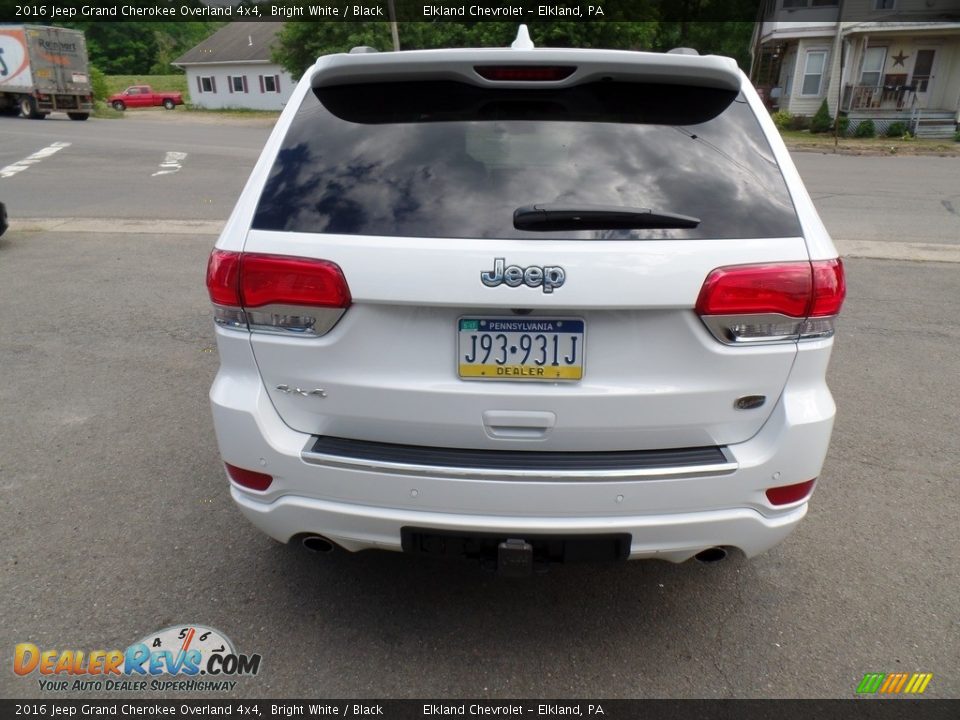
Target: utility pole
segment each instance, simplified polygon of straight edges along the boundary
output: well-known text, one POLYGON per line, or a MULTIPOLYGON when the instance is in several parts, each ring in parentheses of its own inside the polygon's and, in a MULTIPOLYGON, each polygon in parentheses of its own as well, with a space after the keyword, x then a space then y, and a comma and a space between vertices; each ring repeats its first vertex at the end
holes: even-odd
POLYGON ((844 0, 839 0, 838 7, 838 15, 834 56, 839 62, 837 97, 837 103, 834 121, 833 133, 834 135, 834 153, 838 152, 839 133, 840 115, 843 99, 844 68, 845 64, 845 42, 843 28, 843 20, 844 0))
POLYGON ((388 0, 388 8, 389 22, 392 38, 394 51, 400 51, 400 45, 398 31, 398 25, 396 19, 396 14, 394 0, 388 0))

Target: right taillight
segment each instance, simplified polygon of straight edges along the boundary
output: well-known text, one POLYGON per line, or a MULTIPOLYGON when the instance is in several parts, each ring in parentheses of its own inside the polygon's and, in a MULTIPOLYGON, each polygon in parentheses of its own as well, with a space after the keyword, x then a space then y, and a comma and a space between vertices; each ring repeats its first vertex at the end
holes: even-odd
POLYGON ((329 261, 280 255, 235 252, 214 249, 209 259, 206 278, 207 289, 214 308, 215 321, 221 326, 252 331, 286 333, 313 336, 323 335, 335 325, 351 302, 349 287, 339 266, 329 261))
POLYGON ((776 263, 723 267, 713 270, 704 282, 694 309, 717 340, 732 345, 830 337, 834 332, 834 321, 841 308, 845 294, 844 272, 841 259, 822 261, 776 263))

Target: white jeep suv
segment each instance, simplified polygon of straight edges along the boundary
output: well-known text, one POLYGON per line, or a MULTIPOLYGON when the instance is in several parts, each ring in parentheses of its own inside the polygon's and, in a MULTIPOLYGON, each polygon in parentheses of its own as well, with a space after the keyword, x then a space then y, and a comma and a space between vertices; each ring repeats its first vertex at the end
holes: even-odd
POLYGON ((752 557, 784 539, 802 518, 829 445, 835 407, 824 378, 845 289, 842 263, 758 95, 731 58, 691 54, 532 48, 522 31, 512 48, 338 54, 322 57, 306 72, 278 121, 208 262, 207 285, 213 303, 221 365, 210 394, 216 431, 233 498, 249 521, 279 541, 301 539, 314 550, 374 548, 479 559, 518 574, 557 561, 637 558, 716 559, 733 547, 752 557))

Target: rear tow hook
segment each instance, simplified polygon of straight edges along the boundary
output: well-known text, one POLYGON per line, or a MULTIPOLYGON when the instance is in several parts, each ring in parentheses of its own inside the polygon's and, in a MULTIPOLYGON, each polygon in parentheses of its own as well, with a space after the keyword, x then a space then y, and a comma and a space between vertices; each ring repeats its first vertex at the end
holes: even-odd
POLYGON ((509 539, 498 544, 497 570, 500 575, 507 577, 527 577, 533 573, 534 565, 533 545, 521 539, 509 539))

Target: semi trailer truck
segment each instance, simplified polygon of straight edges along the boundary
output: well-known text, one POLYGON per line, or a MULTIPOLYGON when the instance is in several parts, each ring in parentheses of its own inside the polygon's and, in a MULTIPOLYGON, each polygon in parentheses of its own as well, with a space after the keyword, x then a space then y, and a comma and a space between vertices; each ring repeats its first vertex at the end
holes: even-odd
POLYGON ((65 112, 72 120, 85 121, 94 109, 85 39, 82 32, 65 28, 30 25, 2 25, 0 29, 0 114, 11 116, 21 115, 26 118, 41 119, 54 111, 65 112))

